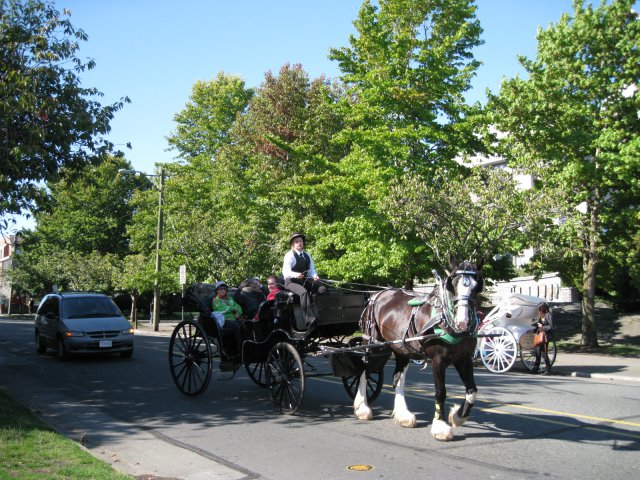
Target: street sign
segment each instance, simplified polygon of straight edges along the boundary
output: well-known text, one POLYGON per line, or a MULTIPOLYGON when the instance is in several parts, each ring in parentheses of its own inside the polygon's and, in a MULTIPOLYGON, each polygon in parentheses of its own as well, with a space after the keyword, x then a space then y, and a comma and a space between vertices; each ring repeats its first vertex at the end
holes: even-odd
POLYGON ((179 270, 179 281, 180 285, 184 285, 186 282, 186 265, 180 265, 179 270))

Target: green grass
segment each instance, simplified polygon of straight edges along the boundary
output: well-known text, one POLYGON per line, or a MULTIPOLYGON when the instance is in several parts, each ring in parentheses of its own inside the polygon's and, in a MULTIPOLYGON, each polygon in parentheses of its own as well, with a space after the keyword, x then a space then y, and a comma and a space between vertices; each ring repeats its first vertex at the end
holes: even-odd
POLYGON ((24 407, 16 402, 4 393, 0 391, 0 479, 38 480, 43 479, 90 479, 101 480, 126 479, 130 480, 134 477, 118 473, 107 463, 97 459, 76 443, 54 431, 24 407))

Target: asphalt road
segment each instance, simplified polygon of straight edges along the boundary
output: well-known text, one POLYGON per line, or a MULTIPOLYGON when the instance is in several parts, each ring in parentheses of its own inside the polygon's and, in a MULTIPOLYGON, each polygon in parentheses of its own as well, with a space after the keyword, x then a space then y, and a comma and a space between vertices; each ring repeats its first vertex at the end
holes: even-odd
MULTIPOLYGON (((418 416, 418 428, 404 430, 388 419, 393 407, 389 364, 385 389, 374 406, 375 419, 369 423, 354 419, 350 402, 338 377, 308 377, 302 409, 295 417, 276 414, 266 392, 253 383, 242 369, 231 381, 228 373, 215 372, 208 390, 199 397, 186 397, 172 383, 167 361, 168 337, 137 335, 134 358, 127 360, 118 357, 78 358, 68 362, 58 362, 53 351, 41 356, 35 352, 31 322, 0 318, 0 388, 26 404, 47 421, 123 471, 142 478, 225 479, 257 478, 279 480, 297 479, 504 478, 622 479, 635 478, 640 460, 640 389, 638 383, 584 378, 532 376, 517 372, 497 375, 478 367, 476 377, 480 392, 469 422, 459 430, 453 442, 441 443, 431 437, 429 430, 433 409, 432 374, 412 364, 407 389, 407 403, 418 416)), ((448 370, 448 403, 459 403, 464 391, 454 370, 448 370)), ((318 370, 327 370, 324 359, 311 360, 318 370)))

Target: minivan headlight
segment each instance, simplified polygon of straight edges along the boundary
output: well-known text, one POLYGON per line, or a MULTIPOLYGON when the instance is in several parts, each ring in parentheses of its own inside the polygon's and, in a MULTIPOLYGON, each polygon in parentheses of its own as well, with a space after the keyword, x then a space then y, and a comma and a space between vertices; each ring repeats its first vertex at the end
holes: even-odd
POLYGON ((123 329, 121 333, 126 335, 127 334, 134 334, 134 329, 132 328, 128 328, 130 329, 124 330, 123 329))
POLYGON ((68 331, 64 332, 64 334, 65 337, 80 337, 85 335, 84 332, 78 331, 68 331))

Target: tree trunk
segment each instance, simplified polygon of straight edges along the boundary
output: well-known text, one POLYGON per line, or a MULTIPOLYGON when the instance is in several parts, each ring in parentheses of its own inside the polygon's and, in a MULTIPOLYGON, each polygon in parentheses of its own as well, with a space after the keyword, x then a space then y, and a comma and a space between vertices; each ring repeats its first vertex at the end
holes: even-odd
POLYGON ((583 256, 583 287, 582 310, 582 330, 581 345, 584 347, 598 347, 597 330, 595 314, 595 305, 596 273, 598 261, 598 248, 599 240, 597 214, 596 208, 592 206, 588 209, 589 217, 589 224, 585 233, 585 246, 583 256))

